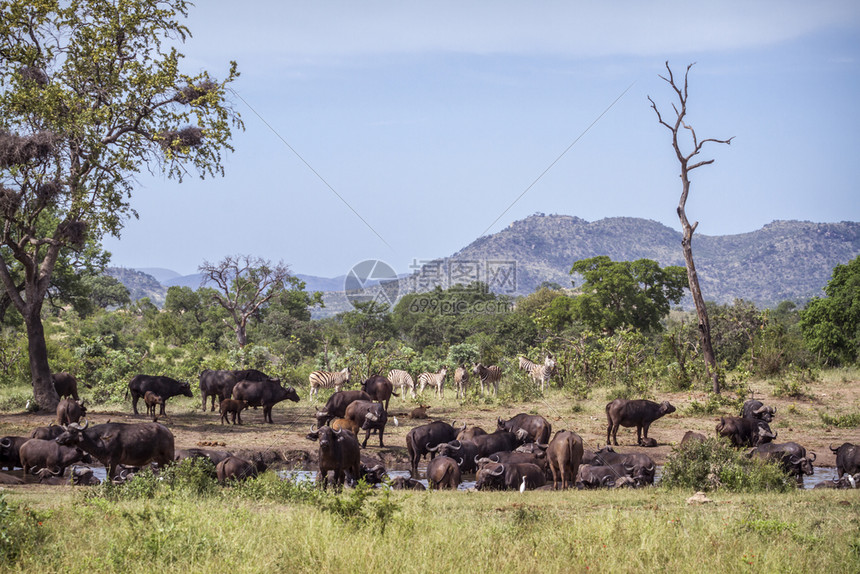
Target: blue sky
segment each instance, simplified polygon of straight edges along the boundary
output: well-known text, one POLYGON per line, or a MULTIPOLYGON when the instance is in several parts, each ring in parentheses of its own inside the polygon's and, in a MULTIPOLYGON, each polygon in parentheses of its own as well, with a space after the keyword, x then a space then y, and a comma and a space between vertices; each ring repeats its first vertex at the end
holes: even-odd
POLYGON ((141 217, 128 221, 120 239, 105 239, 114 266, 170 268, 182 274, 193 274, 204 260, 215 262, 227 255, 248 254, 286 263, 297 273, 336 277, 364 259, 381 259, 403 274, 413 261, 449 255, 478 238, 536 212, 574 215, 590 221, 619 216, 648 218, 680 230, 676 212, 681 183, 668 129, 659 125, 646 97, 650 95, 667 115, 674 95, 660 77, 667 59, 678 77, 692 61, 688 120, 700 137, 735 138, 730 146, 709 146, 703 156, 717 161, 694 172, 687 213, 702 235, 745 234, 779 218, 826 222, 860 219, 860 2, 732 1, 697 3, 687 1, 563 2, 294 2, 227 2, 207 0, 192 9, 187 23, 193 36, 182 48, 187 73, 204 69, 224 78, 230 60, 237 60, 242 75, 233 87, 247 129, 234 137, 236 152, 226 157, 224 178, 175 182, 159 177, 141 177, 131 202, 141 217))

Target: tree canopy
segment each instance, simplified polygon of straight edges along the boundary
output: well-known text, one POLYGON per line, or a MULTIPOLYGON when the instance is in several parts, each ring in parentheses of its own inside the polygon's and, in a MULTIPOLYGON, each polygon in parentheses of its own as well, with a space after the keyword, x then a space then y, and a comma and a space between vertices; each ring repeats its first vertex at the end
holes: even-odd
POLYGON ((182 180, 189 168, 202 177, 222 174, 222 152, 231 149, 232 129, 243 126, 227 97, 228 85, 239 76, 234 62, 225 78, 219 82, 204 71, 189 76, 179 71, 182 55, 177 48, 190 32, 178 19, 186 17, 189 3, 183 0, 109 2, 104 0, 61 2, 54 0, 7 0, 0 2, 0 158, 0 278, 6 293, 26 324, 35 399, 42 408, 52 409, 59 400, 51 382, 41 312, 61 253, 65 250, 79 251, 89 241, 98 241, 106 234, 119 235, 126 218, 136 215, 130 204, 135 175, 145 168, 182 180), (14 267, 18 266, 24 282, 16 282, 14 267))
POLYGON ((860 255, 847 264, 835 266, 832 277, 824 289, 826 296, 813 298, 801 312, 801 328, 804 339, 809 348, 828 362, 836 364, 850 363, 857 360, 860 347, 860 255))

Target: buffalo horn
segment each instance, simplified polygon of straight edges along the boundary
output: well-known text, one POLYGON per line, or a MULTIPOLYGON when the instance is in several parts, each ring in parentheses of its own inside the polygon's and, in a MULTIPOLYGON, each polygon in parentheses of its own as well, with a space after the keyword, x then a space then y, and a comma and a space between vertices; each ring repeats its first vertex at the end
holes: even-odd
POLYGON ((458 466, 462 467, 464 462, 464 458, 462 457, 459 458, 458 466))
POLYGON ((427 448, 428 452, 437 452, 440 447, 446 443, 440 443, 432 447, 428 446, 427 448))
POLYGON ((340 428, 332 431, 339 437, 341 436, 343 430, 344 429, 340 428))
POLYGON ((449 447, 453 449, 458 451, 462 449, 462 445, 460 441, 458 440, 454 440, 456 441, 451 441, 451 443, 449 443, 449 447), (455 447, 453 443, 457 443, 455 447))
POLYGON ((814 462, 816 458, 816 453, 814 452, 810 452, 809 455, 809 460, 810 462, 814 462))
POLYGON ((829 446, 829 448, 833 453, 837 453, 839 449, 834 449, 832 446, 832 442, 829 446))
POLYGON ((316 432, 317 428, 317 426, 316 424, 312 424, 310 428, 311 428, 311 433, 316 432))
POLYGON ((489 457, 488 458, 491 462, 498 463, 500 462, 500 457, 496 454, 489 457))
POLYGON ((489 473, 495 476, 500 476, 505 473, 505 469, 503 464, 499 464, 499 468, 498 468, 497 472, 491 472, 489 473))
POLYGON ((88 419, 85 419, 84 425, 82 426, 77 423, 70 423, 67 428, 76 430, 81 431, 85 430, 87 428, 89 424, 88 419))
POLYGON ((549 444, 543 444, 535 442, 534 444, 540 448, 541 449, 545 450, 548 448, 549 444))
POLYGON ((766 412, 768 412, 768 407, 764 405, 763 405, 754 411, 755 414, 762 414, 766 412))
POLYGON ((0 442, 0 447, 5 448, 3 449, 11 447, 13 441, 9 438, 3 438, 0 442))

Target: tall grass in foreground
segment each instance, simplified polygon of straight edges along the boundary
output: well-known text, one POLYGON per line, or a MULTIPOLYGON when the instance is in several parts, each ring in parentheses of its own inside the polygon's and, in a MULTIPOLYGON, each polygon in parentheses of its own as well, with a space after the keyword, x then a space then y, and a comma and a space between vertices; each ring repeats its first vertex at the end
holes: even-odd
POLYGON ((512 493, 486 492, 367 493, 366 503, 357 504, 354 490, 321 498, 309 489, 279 485, 269 472, 261 483, 194 494, 189 488, 162 488, 145 495, 101 496, 67 488, 54 488, 47 497, 44 490, 13 490, 4 495, 20 516, 31 516, 16 554, 0 561, 0 571, 105 573, 166 572, 308 572, 345 573, 414 572, 493 573, 642 572, 666 570, 677 572, 860 572, 860 497, 856 491, 797 491, 781 494, 749 494, 711 493, 712 504, 687 505, 688 491, 659 489, 512 493), (341 499, 341 512, 330 505, 333 498, 341 499), (388 512, 378 512, 383 500, 388 512))

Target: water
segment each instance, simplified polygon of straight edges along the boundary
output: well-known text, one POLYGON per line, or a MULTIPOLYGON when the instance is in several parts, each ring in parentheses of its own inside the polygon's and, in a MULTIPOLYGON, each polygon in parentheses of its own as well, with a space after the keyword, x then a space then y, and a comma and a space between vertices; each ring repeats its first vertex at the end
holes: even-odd
MULTIPOLYGON (((813 476, 803 476, 803 489, 812 489, 817 482, 833 480, 837 478, 836 469, 831 467, 816 467, 813 476)), ((288 478, 299 482, 310 481, 316 481, 318 471, 304 470, 282 470, 277 473, 283 478, 288 478)), ((475 485, 475 475, 466 475, 467 480, 462 481, 457 489, 463 491, 473 489, 475 485)), ((20 468, 8 473, 23 479, 28 483, 38 483, 38 478, 31 475, 25 476, 20 468)), ((393 479, 397 477, 409 478, 411 474, 408 470, 390 470, 386 474, 393 479)), ((106 468, 99 466, 92 466, 92 470, 95 477, 102 481, 106 479, 106 468)), ((655 473, 655 485, 660 483, 663 469, 662 465, 657 465, 655 473)), ((426 471, 426 465, 418 465, 419 477, 424 475, 426 471)), ((428 487, 427 479, 419 478, 419 482, 428 487)), ((80 468, 86 465, 75 465, 80 468)), ((67 477, 70 471, 66 472, 67 477)))

